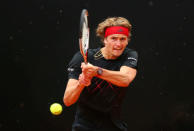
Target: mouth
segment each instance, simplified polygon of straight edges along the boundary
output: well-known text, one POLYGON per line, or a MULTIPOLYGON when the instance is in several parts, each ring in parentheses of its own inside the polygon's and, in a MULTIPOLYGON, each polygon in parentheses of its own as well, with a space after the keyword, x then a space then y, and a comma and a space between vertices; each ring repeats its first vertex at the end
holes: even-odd
POLYGON ((120 55, 122 53, 123 49, 121 48, 117 49, 113 49, 114 54, 117 55, 115 54, 120 55))
POLYGON ((122 48, 118 48, 114 47, 116 48, 113 47, 114 50, 122 50, 122 48))
POLYGON ((118 48, 120 49, 114 49, 112 50, 118 51, 122 51, 122 48, 118 48))

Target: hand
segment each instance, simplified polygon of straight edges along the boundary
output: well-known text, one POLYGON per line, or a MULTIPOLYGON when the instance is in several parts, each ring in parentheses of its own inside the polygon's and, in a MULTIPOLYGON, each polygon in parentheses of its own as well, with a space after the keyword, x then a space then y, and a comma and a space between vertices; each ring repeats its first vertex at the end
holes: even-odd
POLYGON ((79 75, 79 81, 80 85, 87 86, 89 86, 91 83, 91 78, 87 77, 86 77, 83 73, 79 75))
POLYGON ((89 63, 86 64, 84 63, 81 64, 82 72, 85 76, 86 77, 90 79, 91 79, 95 76, 97 75, 97 69, 99 68, 89 63))

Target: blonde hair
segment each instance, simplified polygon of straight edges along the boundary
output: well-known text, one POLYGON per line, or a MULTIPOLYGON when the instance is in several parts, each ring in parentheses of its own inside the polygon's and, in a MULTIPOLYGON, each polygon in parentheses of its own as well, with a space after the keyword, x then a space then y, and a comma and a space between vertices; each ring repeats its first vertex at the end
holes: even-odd
POLYGON ((129 35, 128 37, 130 41, 131 33, 130 34, 131 30, 132 27, 130 23, 126 18, 120 17, 111 17, 106 19, 102 22, 100 23, 99 23, 97 28, 96 31, 96 35, 101 38, 101 39, 103 43, 106 28, 110 27, 111 26, 120 26, 125 27, 129 29, 129 35))

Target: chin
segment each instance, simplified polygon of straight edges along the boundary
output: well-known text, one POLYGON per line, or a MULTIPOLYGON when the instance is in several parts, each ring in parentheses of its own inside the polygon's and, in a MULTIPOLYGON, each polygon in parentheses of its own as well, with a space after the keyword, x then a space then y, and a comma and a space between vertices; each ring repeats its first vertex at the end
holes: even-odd
POLYGON ((115 59, 121 56, 122 53, 115 53, 111 56, 113 56, 114 59, 115 57, 115 59))
POLYGON ((117 51, 113 52, 114 56, 115 56, 119 57, 123 52, 123 50, 119 51, 117 51))

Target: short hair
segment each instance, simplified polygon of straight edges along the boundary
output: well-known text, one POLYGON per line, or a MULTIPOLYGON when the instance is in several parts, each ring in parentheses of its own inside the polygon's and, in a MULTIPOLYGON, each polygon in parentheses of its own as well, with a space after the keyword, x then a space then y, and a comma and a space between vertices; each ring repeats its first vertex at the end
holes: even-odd
POLYGON ((96 34, 99 38, 100 36, 100 38, 103 43, 106 28, 113 26, 120 26, 125 27, 129 29, 129 35, 128 37, 130 41, 131 34, 131 30, 132 26, 128 20, 126 18, 122 17, 110 17, 106 19, 102 22, 100 23, 99 23, 97 28, 96 30, 96 34))

